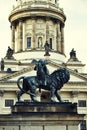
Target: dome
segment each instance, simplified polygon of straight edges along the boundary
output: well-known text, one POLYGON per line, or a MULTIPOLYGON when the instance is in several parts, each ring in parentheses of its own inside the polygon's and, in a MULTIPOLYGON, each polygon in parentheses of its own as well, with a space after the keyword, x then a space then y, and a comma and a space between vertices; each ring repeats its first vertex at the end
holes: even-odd
POLYGON ((46 56, 47 52, 46 53, 45 45, 46 41, 48 42, 49 50, 50 55, 49 53, 47 56, 49 55, 50 58, 56 57, 54 58, 58 60, 59 61, 64 62, 65 57, 64 48, 64 28, 66 17, 63 11, 64 10, 60 8, 57 0, 17 0, 15 5, 9 16, 9 20, 11 24, 11 32, 12 30, 11 36, 12 38, 11 43, 11 47, 14 51, 14 57, 19 58, 17 57, 24 58, 31 58, 31 53, 34 57, 36 55, 37 57, 35 58, 41 57, 39 58, 46 56), (22 54, 25 57, 21 57, 22 54), (61 60, 60 58, 61 56, 61 60))

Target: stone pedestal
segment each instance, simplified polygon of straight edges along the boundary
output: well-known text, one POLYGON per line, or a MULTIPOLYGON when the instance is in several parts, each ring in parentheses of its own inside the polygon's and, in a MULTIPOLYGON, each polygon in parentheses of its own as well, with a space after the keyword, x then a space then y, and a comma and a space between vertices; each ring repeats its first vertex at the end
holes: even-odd
POLYGON ((13 106, 12 107, 12 113, 18 113, 16 114, 21 113, 31 113, 31 112, 35 113, 39 112, 37 113, 49 113, 47 112, 54 113, 67 113, 65 114, 71 113, 69 114, 73 113, 71 114, 77 114, 77 104, 75 103, 73 104, 68 102, 64 103, 60 103, 54 102, 56 103, 53 102, 49 103, 51 102, 44 103, 46 102, 15 102, 17 103, 13 106))
POLYGON ((12 113, 8 115, 0 115, 0 130, 6 129, 7 130, 61 130, 79 130, 78 127, 79 123, 84 119, 84 115, 82 114, 78 114, 77 111, 77 106, 76 104, 68 103, 42 103, 24 102, 18 102, 13 106, 12 107, 12 113))

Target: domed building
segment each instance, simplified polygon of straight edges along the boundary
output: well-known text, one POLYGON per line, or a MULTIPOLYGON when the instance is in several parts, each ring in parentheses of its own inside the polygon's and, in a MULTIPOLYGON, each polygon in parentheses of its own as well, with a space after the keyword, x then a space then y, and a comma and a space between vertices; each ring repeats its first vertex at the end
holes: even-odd
MULTIPOLYGON (((50 73, 51 73, 55 70, 61 67, 65 67, 69 70, 70 74, 70 79, 68 83, 64 85, 64 86, 60 91, 61 97, 62 95, 63 100, 71 102, 76 102, 78 105, 78 113, 82 114, 86 114, 84 119, 81 123, 76 130, 86 130, 87 128, 87 75, 84 71, 85 64, 83 64, 77 57, 76 52, 73 48, 70 53, 70 57, 66 63, 66 57, 64 49, 65 49, 64 44, 64 28, 66 19, 66 15, 64 13, 63 9, 60 8, 58 0, 16 0, 16 4, 14 5, 12 10, 9 16, 9 21, 11 24, 11 47, 8 47, 7 52, 5 57, 1 59, 0 83, 0 114, 9 114, 11 111, 10 106, 15 104, 17 101, 17 93, 19 89, 18 90, 17 83, 17 79, 21 76, 29 76, 36 75, 36 71, 34 71, 34 69, 35 65, 31 63, 33 59, 37 60, 42 59, 50 61, 46 68, 48 68, 50 73)), ((42 93, 36 93, 37 97, 38 100, 42 102, 49 101, 49 99, 50 93, 46 91, 42 90, 42 93)), ((25 101, 30 101, 30 98, 28 94, 24 94, 21 99, 25 101)), ((68 129, 73 130, 73 128, 68 129)))
POLYGON ((31 59, 32 58, 44 58, 44 52, 46 40, 48 42, 51 52, 51 56, 54 60, 58 60, 59 61, 64 62, 65 57, 64 50, 64 26, 66 18, 66 17, 62 9, 58 7, 60 6, 59 5, 57 1, 49 0, 42 0, 44 1, 36 0, 37 1, 31 0, 27 0, 22 1, 17 1, 17 6, 15 7, 14 8, 9 17, 9 21, 11 22, 11 27, 12 33, 11 38, 12 36, 11 47, 14 51, 14 57, 19 60, 20 59, 29 59, 29 55, 31 59))

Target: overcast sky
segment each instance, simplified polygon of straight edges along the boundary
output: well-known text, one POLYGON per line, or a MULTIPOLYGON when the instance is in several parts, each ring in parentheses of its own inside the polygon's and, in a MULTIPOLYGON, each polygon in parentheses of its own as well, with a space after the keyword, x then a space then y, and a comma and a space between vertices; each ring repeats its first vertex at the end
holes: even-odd
MULTIPOLYGON (((86 64, 87 64, 87 5, 87 0, 59 0, 60 7, 64 9, 65 14, 67 18, 66 22, 65 23, 65 53, 67 57, 66 59, 70 58, 69 57, 69 53, 73 47, 76 51, 77 57, 83 64, 86 64)), ((8 17, 11 11, 12 7, 16 0, 0 0, 0 56, 1 58, 5 56, 8 46, 10 46, 11 43, 10 24, 8 20, 8 17)), ((87 65, 86 65, 86 69, 87 67, 87 65)))

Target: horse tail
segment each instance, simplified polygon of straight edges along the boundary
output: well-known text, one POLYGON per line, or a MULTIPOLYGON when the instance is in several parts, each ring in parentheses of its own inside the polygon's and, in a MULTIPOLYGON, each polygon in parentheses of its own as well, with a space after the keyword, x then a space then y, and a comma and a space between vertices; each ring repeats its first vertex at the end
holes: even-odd
POLYGON ((30 92, 25 91, 20 85, 20 80, 23 80, 24 78, 24 76, 23 76, 19 78, 18 77, 17 84, 18 88, 23 92, 32 96, 34 96, 36 95, 30 92))
POLYGON ((22 87, 21 89, 20 82, 21 78, 23 81, 24 77, 23 75, 22 77, 18 78, 17 83, 18 88, 22 91, 24 91, 22 87))

